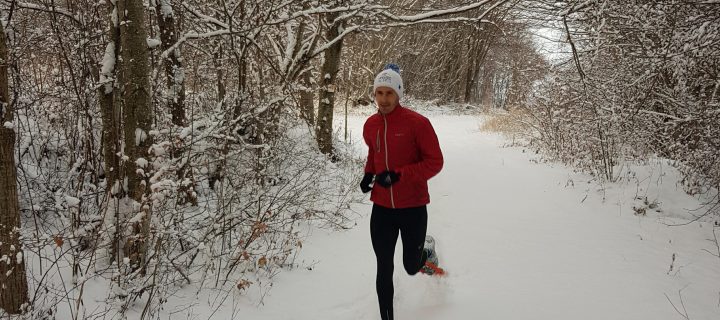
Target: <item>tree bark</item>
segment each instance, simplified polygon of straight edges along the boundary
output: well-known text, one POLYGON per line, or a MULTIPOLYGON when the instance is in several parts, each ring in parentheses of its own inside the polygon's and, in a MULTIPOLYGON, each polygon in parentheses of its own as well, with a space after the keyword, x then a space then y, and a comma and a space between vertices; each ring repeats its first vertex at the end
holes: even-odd
POLYGON ((227 102, 225 101, 226 95, 226 81, 224 73, 223 58, 224 60, 223 52, 223 48, 222 43, 218 43, 217 50, 213 56, 213 61, 216 72, 217 84, 217 96, 218 102, 224 106, 227 102))
POLYGON ((102 138, 104 165, 104 172, 109 200, 113 205, 109 205, 104 220, 104 229, 108 231, 104 238, 102 248, 107 247, 108 252, 107 257, 110 262, 114 261, 118 252, 118 242, 119 219, 117 210, 117 200, 124 196, 124 191, 119 181, 121 174, 120 159, 118 154, 120 150, 121 102, 120 95, 117 91, 119 80, 119 62, 118 58, 120 47, 120 31, 115 22, 116 4, 108 3, 108 22, 107 36, 109 40, 106 49, 99 80, 103 84, 98 87, 98 100, 102 121, 102 138), (111 59, 111 61, 104 60, 111 59))
MULTIPOLYGON (((168 103, 172 116, 172 123, 177 126, 184 126, 186 121, 184 102, 185 101, 184 70, 181 60, 181 53, 179 48, 176 48, 164 61, 167 86, 169 90, 168 103)), ((156 10, 161 41, 161 46, 164 52, 177 42, 178 38, 175 23, 174 14, 169 0, 157 0, 156 10)))
POLYGON ((29 302, 28 297, 28 287, 23 250, 19 239, 21 224, 16 180, 17 176, 14 154, 15 139, 15 132, 11 125, 4 125, 13 123, 13 107, 10 103, 9 98, 8 63, 8 52, 5 33, 2 24, 0 24, 0 257, 4 260, 0 262, 0 308, 11 314, 18 314, 22 312, 22 307, 29 302))
MULTIPOLYGON (((295 66, 296 70, 304 70, 299 77, 300 83, 302 87, 300 91, 300 99, 299 103, 300 111, 300 115, 308 124, 311 128, 315 125, 314 102, 314 94, 312 90, 312 82, 311 84, 312 71, 306 68, 309 64, 309 60, 304 53, 303 57, 299 58, 298 65, 295 66)), ((305 38, 306 28, 306 24, 303 20, 298 27, 294 52, 299 53, 305 38)), ((310 51, 314 50, 317 43, 317 37, 315 37, 310 46, 310 51)), ((291 72, 294 74, 288 79, 295 80, 296 72, 291 72)), ((307 3, 302 9, 308 9, 307 3)))
POLYGON ((307 70, 301 77, 301 83, 304 88, 300 91, 300 106, 301 116, 311 127, 315 125, 314 94, 312 90, 311 77, 311 71, 307 70))
POLYGON ((142 161, 148 154, 148 150, 152 144, 152 139, 149 134, 152 118, 152 106, 150 93, 149 72, 149 50, 147 44, 147 35, 144 18, 143 0, 118 0, 118 9, 122 21, 120 34, 121 42, 123 103, 124 136, 125 146, 124 154, 128 157, 124 165, 128 197, 141 204, 142 219, 132 224, 132 237, 126 241, 124 251, 130 259, 133 269, 143 268, 140 273, 144 275, 144 270, 149 232, 150 210, 149 203, 142 197, 148 192, 147 179, 147 174, 150 168, 145 166, 149 161, 142 161))
MULTIPOLYGON (((108 69, 102 69, 100 80, 105 83, 98 88, 99 105, 101 110, 103 134, 103 148, 105 177, 107 182, 108 190, 113 190, 113 193, 117 193, 121 189, 114 186, 116 181, 118 181, 120 168, 117 154, 119 150, 119 131, 120 124, 119 114, 116 109, 115 93, 116 83, 115 72, 117 65, 117 58, 120 47, 119 36, 120 38, 119 29, 110 21, 107 35, 110 40, 106 49, 105 55, 116 62, 109 66, 102 65, 108 69)), ((109 15, 113 14, 114 5, 109 4, 109 15)))
MULTIPOLYGON (((330 155, 333 153, 332 134, 333 111, 335 99, 335 85, 334 85, 339 68, 343 39, 339 39, 324 52, 324 60, 321 69, 320 79, 321 86, 319 93, 319 102, 316 135, 317 142, 321 152, 330 155)), ((338 37, 341 26, 341 22, 332 23, 340 15, 336 13, 331 13, 326 16, 326 21, 330 24, 326 34, 327 41, 331 41, 338 37)))

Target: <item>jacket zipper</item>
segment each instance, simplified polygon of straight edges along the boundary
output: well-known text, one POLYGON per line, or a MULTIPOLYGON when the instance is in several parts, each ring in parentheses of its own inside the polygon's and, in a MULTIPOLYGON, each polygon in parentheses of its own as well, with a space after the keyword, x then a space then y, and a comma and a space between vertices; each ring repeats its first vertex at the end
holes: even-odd
POLYGON ((380 131, 378 128, 376 138, 376 146, 377 146, 376 150, 378 150, 375 152, 379 153, 381 152, 380 143, 380 131))
MULTIPOLYGON (((387 133, 388 127, 386 115, 383 114, 384 126, 385 124, 384 131, 384 140, 385 154, 386 170, 390 171, 389 170, 388 150, 387 137, 387 133)), ((391 184, 390 189, 390 196, 392 208, 394 209, 395 207, 393 192, 393 188, 391 184)))

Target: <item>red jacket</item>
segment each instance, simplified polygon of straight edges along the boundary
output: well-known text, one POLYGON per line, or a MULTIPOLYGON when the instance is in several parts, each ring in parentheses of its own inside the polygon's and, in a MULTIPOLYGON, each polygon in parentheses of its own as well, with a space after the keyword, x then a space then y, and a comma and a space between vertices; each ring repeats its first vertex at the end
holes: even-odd
POLYGON ((378 112, 367 119, 363 129, 363 137, 369 148, 365 171, 376 175, 387 170, 394 171, 400 174, 400 180, 387 188, 374 184, 370 200, 378 205, 389 208, 406 208, 422 206, 430 202, 427 183, 429 179, 439 173, 443 165, 443 157, 436 134, 429 120, 418 113, 398 105, 393 111, 386 115, 378 112))

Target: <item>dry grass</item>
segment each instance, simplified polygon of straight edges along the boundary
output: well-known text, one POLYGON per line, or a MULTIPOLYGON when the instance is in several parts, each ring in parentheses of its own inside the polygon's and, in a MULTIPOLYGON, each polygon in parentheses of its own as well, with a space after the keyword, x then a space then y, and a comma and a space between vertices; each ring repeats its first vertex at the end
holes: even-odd
POLYGON ((483 122, 480 127, 480 131, 501 133, 506 134, 513 135, 525 132, 527 129, 522 123, 521 119, 527 119, 527 110, 520 108, 514 108, 509 111, 491 111, 486 113, 487 117, 487 120, 483 122))

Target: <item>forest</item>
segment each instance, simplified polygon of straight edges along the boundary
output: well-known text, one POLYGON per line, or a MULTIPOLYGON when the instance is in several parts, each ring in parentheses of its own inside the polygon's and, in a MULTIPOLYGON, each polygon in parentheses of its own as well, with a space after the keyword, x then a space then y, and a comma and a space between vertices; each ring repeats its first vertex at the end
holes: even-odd
POLYGON ((720 2, 712 0, 618 1, 591 0, 0 0, 0 280, 0 309, 21 319, 54 319, 59 307, 76 319, 125 318, 129 309, 142 310, 131 317, 154 318, 176 291, 189 284, 234 295, 254 286, 270 291, 274 275, 297 266, 295 260, 309 228, 351 229, 358 214, 348 208, 363 198, 358 188, 364 161, 343 136, 342 117, 353 110, 373 107, 372 80, 387 62, 400 65, 408 99, 494 115, 517 144, 597 178, 601 184, 622 179, 624 162, 666 158, 681 172, 684 192, 708 198, 696 217, 720 227, 720 2), (100 280, 108 286, 107 306, 99 311, 86 309, 86 282, 100 280))

